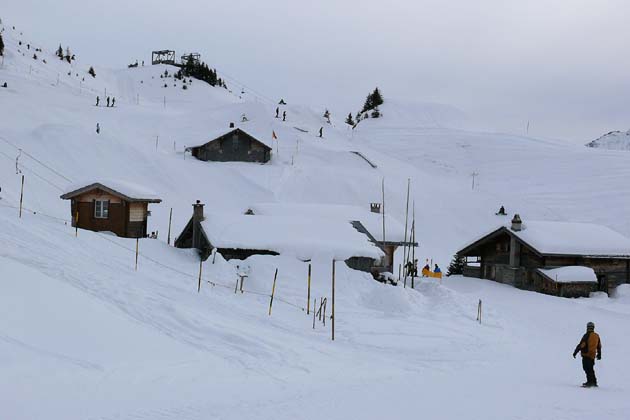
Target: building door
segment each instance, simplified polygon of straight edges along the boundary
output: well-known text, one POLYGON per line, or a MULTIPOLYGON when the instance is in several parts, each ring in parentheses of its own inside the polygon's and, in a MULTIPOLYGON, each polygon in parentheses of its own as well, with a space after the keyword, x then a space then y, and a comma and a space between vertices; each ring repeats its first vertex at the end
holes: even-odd
POLYGON ((608 293, 608 282, 607 278, 605 274, 599 274, 597 275, 598 285, 598 291, 602 291, 608 293))

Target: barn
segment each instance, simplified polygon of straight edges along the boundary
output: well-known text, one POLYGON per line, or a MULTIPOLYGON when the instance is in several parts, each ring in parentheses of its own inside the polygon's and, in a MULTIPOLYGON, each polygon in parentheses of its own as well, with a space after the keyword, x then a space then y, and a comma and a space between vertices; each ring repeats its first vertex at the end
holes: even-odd
POLYGON ((175 242, 176 246, 182 248, 197 248, 205 260, 215 248, 227 259, 244 259, 252 255, 284 255, 291 254, 304 261, 320 255, 329 255, 339 260, 343 260, 351 268, 376 274, 383 271, 392 271, 393 253, 397 245, 404 243, 399 237, 404 234, 404 229, 391 218, 391 239, 384 243, 370 235, 366 226, 375 229, 375 225, 380 226, 381 217, 377 214, 352 206, 306 204, 285 204, 269 203, 252 205, 244 214, 211 214, 205 217, 202 203, 193 204, 193 215, 175 242))
POLYGON ((195 146, 190 146, 186 147, 186 151, 191 153, 196 158, 203 161, 232 162, 248 162, 265 163, 270 160, 272 148, 263 141, 246 132, 240 128, 234 128, 232 123, 229 129, 218 131, 210 135, 211 140, 195 146))
POLYGON ((475 240, 458 251, 457 256, 464 261, 463 275, 492 280, 528 290, 565 297, 587 296, 594 291, 603 291, 607 293, 622 283, 630 283, 630 239, 607 227, 595 224, 547 221, 530 221, 524 224, 519 215, 515 215, 510 226, 502 226, 475 240))
POLYGON ((147 224, 150 213, 148 209, 149 203, 161 203, 160 199, 153 193, 140 186, 125 182, 108 180, 100 182, 92 182, 71 186, 60 198, 71 201, 72 226, 93 231, 106 231, 111 232, 121 237, 136 238, 145 237, 147 233, 147 224))

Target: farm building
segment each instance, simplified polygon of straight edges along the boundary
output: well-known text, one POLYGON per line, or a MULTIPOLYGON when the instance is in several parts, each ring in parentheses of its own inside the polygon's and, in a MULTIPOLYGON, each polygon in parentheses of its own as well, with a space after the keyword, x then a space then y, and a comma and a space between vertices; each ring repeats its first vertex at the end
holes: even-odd
POLYGON ((542 221, 522 222, 519 215, 515 215, 510 227, 503 226, 476 240, 460 250, 456 255, 465 260, 463 272, 464 276, 488 279, 512 285, 519 288, 565 297, 588 296, 591 291, 601 291, 608 292, 620 284, 630 282, 630 239, 604 226, 594 224, 542 221))
POLYGON ((109 231, 121 237, 138 238, 147 236, 147 219, 150 214, 148 203, 161 203, 160 199, 152 193, 139 186, 118 181, 108 181, 106 182, 94 182, 71 187, 60 197, 65 200, 71 200, 72 225, 83 229, 95 231, 109 231))
POLYGON ((304 261, 320 255, 328 255, 339 260, 344 260, 349 267, 368 272, 390 271, 395 247, 402 243, 395 240, 403 229, 391 219, 392 227, 397 231, 392 233, 392 239, 384 243, 367 234, 368 230, 363 224, 372 227, 374 223, 378 224, 379 215, 350 206, 307 205, 293 204, 261 204, 253 206, 244 214, 229 215, 221 214, 214 214, 204 217, 202 204, 198 203, 193 206, 193 216, 177 239, 175 245, 181 248, 198 248, 203 259, 207 258, 215 247, 226 259, 244 259, 252 255, 268 255, 291 254, 304 261))
POLYGON ((222 130, 210 135, 211 140, 199 145, 186 147, 186 150, 199 160, 206 161, 231 162, 237 161, 244 162, 252 162, 265 163, 270 160, 272 148, 264 142, 239 128, 234 128, 233 124, 230 124, 230 128, 226 130, 222 130))

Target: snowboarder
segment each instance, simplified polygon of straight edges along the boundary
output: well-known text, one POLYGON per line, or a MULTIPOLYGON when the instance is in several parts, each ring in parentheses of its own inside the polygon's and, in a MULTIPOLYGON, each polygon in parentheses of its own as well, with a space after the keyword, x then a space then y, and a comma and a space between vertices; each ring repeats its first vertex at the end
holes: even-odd
POLYGON ((580 352, 582 357, 582 363, 583 369, 586 375, 587 381, 581 385, 584 387, 597 387, 597 379, 594 372, 595 358, 601 361, 601 343, 599 335, 594 330, 595 326, 593 322, 588 322, 586 332, 573 352, 573 357, 576 358, 577 353, 580 352))
POLYGON ((435 264, 434 273, 441 273, 441 270, 437 264, 435 264))
POLYGON ((286 111, 283 111, 283 120, 281 121, 286 121, 286 111))
POLYGON ((319 138, 322 138, 323 136, 323 127, 320 127, 319 132, 319 138))
POLYGON ((107 97, 107 105, 105 106, 110 107, 110 97, 107 97))
POLYGON ((115 97, 113 97, 112 100, 111 107, 114 107, 115 105, 115 97))
POLYGON ((99 134, 100 134, 100 125, 98 122, 96 125, 96 133, 99 134))
POLYGON ((501 206, 499 210, 495 215, 507 215, 506 211, 505 210, 504 206, 501 206))
POLYGON ((100 98, 98 95, 96 99, 96 103, 95 107, 96 106, 98 107, 100 103, 100 98))
POLYGON ((276 110, 276 114, 275 118, 279 118, 279 107, 277 107, 276 110))

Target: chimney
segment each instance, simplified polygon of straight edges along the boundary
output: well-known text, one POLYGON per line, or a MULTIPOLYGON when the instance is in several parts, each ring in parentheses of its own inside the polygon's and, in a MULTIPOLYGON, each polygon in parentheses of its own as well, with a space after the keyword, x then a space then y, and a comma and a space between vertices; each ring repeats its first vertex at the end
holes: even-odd
POLYGON ((234 122, 230 122, 229 124, 229 128, 235 128, 235 126, 234 122))
POLYGON ((370 209, 372 213, 381 213, 381 203, 370 203, 370 209))
POLYGON ((511 229, 516 232, 521 231, 522 229, 522 221, 519 215, 520 214, 515 214, 511 222, 511 229))
POLYGON ((204 219, 204 214, 203 212, 204 204, 201 204, 200 200, 196 200, 196 202, 193 206, 192 227, 192 246, 195 248, 200 248, 200 240, 201 236, 200 232, 200 224, 204 219))

